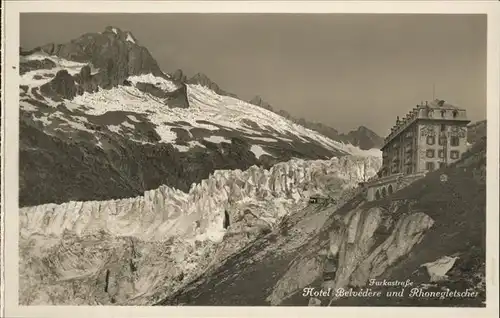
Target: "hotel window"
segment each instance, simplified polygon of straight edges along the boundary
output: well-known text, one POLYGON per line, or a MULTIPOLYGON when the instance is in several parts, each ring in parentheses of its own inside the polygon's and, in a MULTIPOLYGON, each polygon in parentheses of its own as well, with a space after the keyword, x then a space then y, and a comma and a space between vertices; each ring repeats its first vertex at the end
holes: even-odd
POLYGON ((434 163, 435 162, 427 162, 426 165, 426 170, 431 171, 433 171, 435 166, 434 163))
POLYGON ((430 145, 434 145, 435 143, 435 136, 428 136, 427 139, 427 144, 430 145))
POLYGON ((444 168, 445 167, 445 163, 444 162, 440 162, 439 164, 439 168, 444 168))
POLYGON ((458 115, 458 112, 459 111, 455 110, 453 112, 453 116, 455 119, 458 115))
POLYGON ((447 138, 445 137, 440 137, 438 143, 440 145, 446 145, 447 143, 447 138))
POLYGON ((442 132, 446 131, 446 125, 445 124, 441 124, 440 129, 441 133, 442 132))
POLYGON ((428 149, 426 152, 426 156, 429 158, 434 158, 435 156, 435 150, 432 149, 428 149))
POLYGON ((450 142, 451 146, 459 146, 459 137, 455 136, 452 136, 450 142))
POLYGON ((445 154, 444 155, 444 150, 439 150, 438 153, 438 157, 440 158, 444 158, 445 154))
POLYGON ((460 155, 459 151, 451 151, 450 154, 451 159, 458 159, 460 155))

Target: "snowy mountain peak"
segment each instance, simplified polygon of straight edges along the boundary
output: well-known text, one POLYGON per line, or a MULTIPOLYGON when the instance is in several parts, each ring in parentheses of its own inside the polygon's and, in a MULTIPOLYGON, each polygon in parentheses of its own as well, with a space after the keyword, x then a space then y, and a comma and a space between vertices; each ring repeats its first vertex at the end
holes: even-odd
POLYGON ((119 27, 109 26, 102 33, 87 33, 66 43, 58 44, 51 43, 35 49, 30 53, 42 52, 51 56, 56 56, 71 61, 83 63, 90 63, 96 67, 105 70, 113 76, 122 80, 131 75, 138 75, 151 73, 157 76, 165 77, 165 74, 161 71, 157 62, 146 48, 137 44, 137 40, 130 31, 122 31, 119 27))
POLYGON ((104 31, 105 32, 111 32, 117 35, 118 35, 122 32, 119 28, 112 26, 107 26, 104 31))

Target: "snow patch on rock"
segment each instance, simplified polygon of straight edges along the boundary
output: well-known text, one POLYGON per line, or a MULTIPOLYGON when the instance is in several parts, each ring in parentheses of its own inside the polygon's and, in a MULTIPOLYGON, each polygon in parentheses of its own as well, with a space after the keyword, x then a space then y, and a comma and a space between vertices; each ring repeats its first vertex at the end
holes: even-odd
MULTIPOLYGON (((248 138, 259 141, 270 142, 277 142, 277 140, 273 138, 262 137, 248 136, 248 138)), ((289 139, 288 141, 293 141, 289 139)), ((283 139, 287 140, 284 138, 283 138, 283 139)))
POLYGON ((126 41, 130 42, 135 44, 136 43, 134 39, 133 38, 130 33, 127 33, 127 36, 126 41))
POLYGON ((129 123, 130 122, 123 122, 122 125, 128 128, 134 129, 135 127, 134 125, 129 123))
POLYGON ((214 143, 230 143, 232 142, 228 139, 220 136, 211 136, 209 137, 208 137, 203 138, 207 141, 214 143))
POLYGON ((134 122, 140 123, 138 122, 140 122, 136 117, 132 115, 128 115, 127 118, 134 122))
POLYGON ((109 130, 115 133, 120 133, 121 131, 121 127, 118 125, 109 125, 107 126, 109 130))
POLYGON ((421 267, 426 267, 428 273, 430 277, 430 282, 436 282, 447 279, 446 275, 450 269, 454 266, 455 262, 459 257, 444 256, 432 262, 426 263, 421 265, 421 267))
POLYGON ((250 149, 250 151, 252 151, 257 159, 258 159, 263 155, 267 155, 272 156, 272 155, 265 151, 262 147, 263 146, 257 145, 252 145, 250 149))

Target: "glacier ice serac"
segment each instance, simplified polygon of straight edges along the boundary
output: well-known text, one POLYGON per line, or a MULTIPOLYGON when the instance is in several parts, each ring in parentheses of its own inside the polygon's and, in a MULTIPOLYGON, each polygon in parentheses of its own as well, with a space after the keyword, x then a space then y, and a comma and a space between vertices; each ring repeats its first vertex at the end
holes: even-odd
POLYGON ((176 236, 194 240, 220 241, 224 233, 223 222, 224 212, 241 203, 273 202, 275 208, 269 209, 261 216, 274 221, 286 214, 286 204, 298 204, 308 198, 310 194, 336 195, 343 190, 356 187, 358 183, 374 175, 381 164, 378 157, 344 156, 327 160, 308 160, 296 159, 275 165, 268 170, 253 165, 246 171, 236 170, 217 170, 208 178, 197 184, 193 184, 188 193, 165 186, 145 192, 143 196, 124 199, 103 201, 69 202, 61 204, 48 204, 20 208, 21 237, 26 237, 33 234, 52 235, 60 236, 65 231, 70 231, 78 235, 89 234, 93 232, 104 231, 116 236, 133 236, 146 241, 160 241, 176 236))

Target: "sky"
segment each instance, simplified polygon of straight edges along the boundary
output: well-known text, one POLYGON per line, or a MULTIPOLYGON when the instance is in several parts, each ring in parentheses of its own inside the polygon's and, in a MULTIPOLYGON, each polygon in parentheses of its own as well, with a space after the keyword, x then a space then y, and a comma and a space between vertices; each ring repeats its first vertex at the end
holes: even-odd
POLYGON ((178 13, 135 14, 83 13, 22 13, 20 26, 20 42, 22 47, 28 49, 48 43, 65 43, 87 32, 99 32, 109 25, 132 32, 140 45, 147 47, 164 72, 171 72, 181 68, 188 77, 200 72, 205 74, 226 91, 234 93, 246 101, 258 94, 276 109, 284 109, 294 116, 329 125, 344 133, 363 125, 385 137, 398 116, 402 117, 417 104, 435 97, 466 109, 471 121, 486 119, 486 15, 348 14, 228 14, 178 13))

